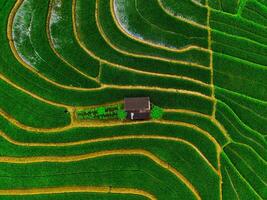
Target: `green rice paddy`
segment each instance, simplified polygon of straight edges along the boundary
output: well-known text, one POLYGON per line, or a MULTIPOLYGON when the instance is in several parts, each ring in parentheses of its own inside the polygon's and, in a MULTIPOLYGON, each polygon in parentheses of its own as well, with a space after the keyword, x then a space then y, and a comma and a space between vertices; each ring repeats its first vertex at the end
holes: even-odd
POLYGON ((254 200, 267 199, 267 28, 267 0, 93 0, 42 0, 0 0, 0 182, 0 200, 63 199, 122 200, 178 200, 202 199, 207 200, 254 200), (123 97, 148 96, 157 109, 152 114, 152 119, 144 121, 119 120, 123 97))

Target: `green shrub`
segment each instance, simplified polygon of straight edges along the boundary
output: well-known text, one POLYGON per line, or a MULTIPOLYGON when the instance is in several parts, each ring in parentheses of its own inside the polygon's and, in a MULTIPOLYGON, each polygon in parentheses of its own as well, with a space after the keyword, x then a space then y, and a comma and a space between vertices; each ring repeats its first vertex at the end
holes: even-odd
POLYGON ((163 109, 157 106, 153 106, 152 111, 151 109, 151 114, 150 115, 152 119, 160 119, 163 115, 163 109))
POLYGON ((118 109, 118 117, 121 121, 122 120, 126 119, 127 114, 124 110, 120 109, 119 111, 118 109))
POLYGON ((107 112, 106 111, 104 107, 98 107, 97 110, 97 114, 99 115, 103 115, 107 112))

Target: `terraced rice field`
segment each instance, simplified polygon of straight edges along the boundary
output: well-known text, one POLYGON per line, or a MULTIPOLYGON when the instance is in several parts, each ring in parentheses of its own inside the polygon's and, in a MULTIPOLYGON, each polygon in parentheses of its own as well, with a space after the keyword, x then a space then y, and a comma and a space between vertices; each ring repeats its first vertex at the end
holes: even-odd
POLYGON ((215 200, 244 200, 267 199, 267 145, 266 141, 267 123, 267 0, 82 0, 0 0, 0 190, 0 200, 67 199, 153 200, 192 199, 215 200), (154 104, 164 109, 163 119, 133 122, 116 120, 99 121, 95 120, 78 121, 74 111, 99 106, 119 103, 127 96, 148 96, 154 104))

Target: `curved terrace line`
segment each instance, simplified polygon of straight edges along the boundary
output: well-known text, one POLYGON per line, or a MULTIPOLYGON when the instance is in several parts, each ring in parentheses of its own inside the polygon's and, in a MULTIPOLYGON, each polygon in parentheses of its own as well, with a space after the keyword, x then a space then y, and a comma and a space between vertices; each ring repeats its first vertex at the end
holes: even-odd
POLYGON ((154 123, 170 125, 175 125, 187 127, 192 129, 206 137, 215 145, 217 150, 221 152, 221 148, 219 144, 213 136, 208 132, 204 130, 193 124, 188 123, 184 122, 166 120, 162 120, 144 121, 138 122, 140 121, 130 122, 110 122, 109 125, 103 122, 98 124, 94 122, 94 123, 89 122, 81 123, 73 123, 69 125, 64 127, 52 128, 36 128, 27 126, 23 124, 22 124, 13 118, 12 118, 1 110, 0 109, 0 113, 2 116, 13 124, 22 129, 28 131, 38 134, 55 133, 56 133, 68 130, 75 128, 80 128, 85 127, 89 128, 90 127, 107 127, 123 125, 140 124, 150 123, 154 123))
MULTIPOLYGON (((58 131, 63 130, 65 130, 74 127, 88 127, 93 125, 90 122, 86 123, 78 123, 74 121, 74 112, 76 108, 85 108, 96 107, 94 106, 76 107, 70 106, 63 104, 57 103, 44 99, 41 97, 30 92, 11 82, 11 81, 0 74, 0 78, 17 89, 18 89, 31 96, 41 101, 55 106, 62 107, 68 110, 71 115, 71 124, 68 126, 50 129, 44 128, 37 128, 29 127, 25 125, 23 125, 13 118, 12 118, 7 114, 3 113, 3 111, 1 111, 1 115, 13 123, 18 125, 19 126, 20 126, 26 130, 34 131, 35 130, 41 130, 47 132, 52 132, 52 130, 58 131)), ((130 122, 133 123, 147 123, 145 122, 130 122)), ((99 126, 103 126, 103 123, 99 124, 97 125, 99 126)), ((122 122, 118 123, 115 124, 121 124, 122 122)))
MULTIPOLYGON (((231 36, 241 40, 245 40, 252 43, 262 46, 266 47, 267 45, 265 44, 260 43, 260 42, 255 40, 250 37, 247 37, 240 35, 233 34, 228 32, 223 32, 225 31, 218 29, 214 28, 211 30, 215 31, 225 34, 229 36, 231 36)), ((211 19, 210 22, 214 22, 220 24, 224 26, 228 26, 232 28, 234 28, 238 30, 255 36, 259 37, 263 39, 264 39, 266 38, 260 35, 258 35, 248 30, 244 29, 240 27, 235 26, 231 24, 226 24, 226 23, 221 21, 217 21, 213 19, 211 19)))
MULTIPOLYGON (((222 35, 222 34, 235 39, 236 40, 244 42, 251 43, 254 45, 256 45, 260 47, 261 48, 266 48, 267 46, 267 44, 258 42, 259 41, 253 40, 251 38, 240 35, 233 34, 228 32, 224 32, 224 31, 218 29, 212 28, 212 31, 218 33, 222 35)), ((212 21, 217 23, 230 26, 232 29, 233 27, 233 26, 229 24, 225 24, 225 23, 212 20, 209 21, 212 22, 212 21)), ((245 30, 237 28, 238 27, 234 27, 237 29, 243 31, 247 33, 252 34, 252 32, 245 31, 245 30)), ((258 35, 257 35, 255 36, 262 37, 258 35)), ((256 53, 258 52, 253 52, 256 53)), ((261 55, 264 56, 266 55, 261 55)), ((258 65, 260 65, 259 63, 258 65)))
MULTIPOLYGON (((106 123, 96 124, 97 123, 92 124, 88 123, 74 123, 64 127, 54 128, 35 128, 20 124, 20 123, 13 119, 11 120, 5 116, 3 117, 7 118, 11 123, 13 123, 18 127, 24 130, 30 131, 37 134, 54 133, 56 133, 75 128, 90 127, 107 127, 123 125, 137 124, 150 123, 151 123, 151 121, 137 122, 130 122, 126 123, 118 122, 119 123, 110 122, 107 126, 106 123)), ((211 141, 216 147, 218 154, 220 153, 222 149, 219 144, 213 136, 208 132, 202 129, 195 125, 189 123, 183 122, 174 121, 162 120, 155 120, 154 123, 172 125, 184 126, 185 127, 190 128, 201 134, 211 141)))
POLYGON ((239 196, 237 191, 236 190, 231 177, 226 167, 224 167, 224 169, 226 173, 226 177, 228 177, 231 187, 232 188, 237 199, 237 200, 241 200, 239 196))
POLYGON ((158 60, 165 61, 173 63, 184 63, 188 65, 194 65, 201 68, 209 68, 209 67, 196 63, 179 60, 176 60, 167 58, 159 57, 155 56, 145 55, 134 53, 127 52, 123 50, 120 49, 114 45, 112 43, 108 37, 107 37, 102 28, 102 27, 99 22, 99 18, 98 11, 99 13, 98 4, 99 0, 96 0, 96 4, 95 13, 96 24, 100 34, 105 41, 113 50, 125 55, 126 55, 139 58, 145 58, 158 60))
POLYGON ((262 28, 264 29, 265 27, 264 25, 257 23, 256 23, 253 21, 247 19, 243 17, 239 17, 238 14, 234 14, 227 12, 223 12, 225 11, 215 9, 210 7, 211 11, 225 15, 227 15, 233 17, 237 17, 242 20, 246 22, 248 22, 252 24, 262 28))
POLYGON ((0 75, 0 79, 4 81, 8 84, 17 89, 29 95, 34 98, 46 103, 49 104, 59 107, 62 107, 70 109, 73 107, 70 106, 55 102, 53 102, 49 100, 44 99, 44 98, 37 95, 29 91, 14 83, 10 80, 1 74, 0 75))
MULTIPOLYGON (((11 25, 13 22, 14 16, 16 11, 19 7, 23 1, 24 0, 21 0, 17 1, 11 12, 11 13, 9 17, 8 24, 8 37, 10 40, 10 44, 12 51, 17 59, 22 65, 23 63, 27 65, 18 55, 15 49, 14 44, 11 40, 12 36, 11 31, 11 25)), ((57 83, 49 79, 41 74, 37 72, 29 66, 27 66, 28 69, 39 76, 43 79, 50 83, 55 85, 61 88, 74 90, 87 91, 93 91, 98 90, 104 88, 104 86, 97 88, 80 88, 63 85, 57 83)), ((163 90, 167 90, 169 89, 165 89, 163 90)), ((110 85, 109 85, 109 86, 113 87, 110 85)), ((87 50, 86 52, 88 52, 87 50)), ((106 62, 105 60, 104 62, 106 62)), ((74 26, 75 28, 75 25, 74 26)))
MULTIPOLYGON (((237 102, 237 101, 230 98, 225 95, 224 95, 220 93, 220 96, 222 96, 233 104, 240 106, 241 108, 250 112, 257 116, 259 118, 265 120, 267 120, 267 117, 263 116, 260 114, 259 114, 252 109, 248 107, 237 102)), ((230 91, 227 89, 216 86, 216 88, 217 88, 223 91, 229 92, 233 94, 238 95, 245 96, 245 98, 252 99, 253 101, 257 101, 257 103, 261 103, 265 104, 266 107, 267 105, 267 101, 263 101, 252 97, 246 96, 248 95, 243 95, 237 92, 230 91)), ((226 103, 225 103, 225 104, 229 105, 226 103)), ((231 106, 228 107, 231 108, 231 106)), ((236 115, 238 116, 237 113, 236 115)))
POLYGON ((174 48, 168 47, 150 42, 145 40, 143 40, 127 32, 124 28, 120 23, 116 14, 115 7, 115 0, 111 0, 110 3, 110 11, 114 22, 117 27, 121 32, 122 33, 128 37, 134 40, 147 45, 150 46, 157 48, 166 50, 174 52, 184 52, 189 51, 193 49, 195 49, 203 51, 208 51, 208 49, 201 47, 193 45, 191 45, 179 48, 174 48))
MULTIPOLYGON (((91 125, 87 123, 88 124, 77 123, 73 123, 68 126, 67 127, 63 127, 55 129, 53 130, 65 130, 69 128, 78 127, 83 127, 81 126, 88 127, 91 125)), ((32 96, 42 101, 45 101, 47 104, 47 101, 23 89, 18 86, 17 86, 9 81, 8 79, 6 80, 4 79, 6 81, 9 83, 13 84, 11 85, 13 86, 32 96)), ((64 105, 62 104, 58 104, 52 103, 57 106, 61 106, 67 108, 70 112, 71 113, 73 114, 73 107, 64 105)), ((52 129, 40 129, 42 130, 46 130, 47 132, 51 132, 52 129)), ((3 78, 2 75, 0 76, 3 80, 3 78)), ((177 123, 178 122, 174 123, 177 124, 177 123)), ((170 122, 173 123, 175 122, 170 122)), ((48 103, 50 103, 49 101, 48 103)), ((73 122, 73 120, 71 121, 73 122)), ((38 130, 40 130, 39 128, 38 130)), ((210 135, 209 133, 208 135, 210 135)), ((72 117, 73 119, 73 116, 72 117)), ((9 120, 9 117, 8 118, 9 120)), ((14 120, 13 121, 14 123, 14 120)))
POLYGON ((239 117, 232 109, 229 105, 220 100, 218 101, 223 104, 227 109, 229 109, 228 111, 236 121, 236 123, 232 123, 232 120, 229 120, 228 116, 225 115, 222 111, 218 110, 218 111, 227 122, 232 125, 233 128, 242 136, 248 139, 253 141, 261 146, 263 146, 256 141, 255 142, 253 138, 249 137, 250 135, 254 135, 255 137, 260 138, 264 141, 264 133, 262 133, 252 128, 243 122, 239 117), (241 132, 249 132, 251 134, 245 134, 241 132), (243 131, 242 130, 243 128, 243 131))
MULTIPOLYGON (((193 3, 197 5, 198 6, 203 7, 207 7, 207 6, 202 4, 199 0, 191 0, 192 2, 193 3)), ((220 1, 221 0, 219 0, 219 1, 220 1)))
MULTIPOLYGON (((218 101, 220 102, 229 109, 229 113, 230 111, 232 116, 237 122, 237 124, 245 130, 249 132, 253 132, 255 136, 256 134, 258 138, 259 137, 264 140, 264 133, 262 133, 254 129, 249 126, 239 118, 239 117, 232 109, 229 105, 224 102, 220 100, 218 101)), ((230 124, 234 126, 232 127, 236 127, 232 122, 232 121, 227 118, 229 117, 227 117, 222 113, 224 112, 218 111, 219 112, 224 116, 225 116, 225 117, 230 124)), ((237 129, 239 129, 238 127, 237 129)))
MULTIPOLYGON (((236 145, 243 146, 245 148, 246 148, 255 154, 259 160, 260 160, 264 163, 267 164, 267 163, 266 159, 262 158, 258 153, 258 152, 254 150, 251 146, 243 143, 233 141, 232 143, 236 145)), ((226 147, 225 145, 224 147, 226 147)))
MULTIPOLYGON (((214 101, 215 100, 211 97, 203 94, 199 92, 197 92, 185 90, 170 88, 164 88, 149 86, 136 86, 128 85, 122 86, 110 84, 102 84, 102 86, 98 88, 85 88, 86 91, 96 91, 101 90, 105 88, 125 89, 140 89, 157 91, 174 93, 178 93, 187 95, 192 96, 196 96, 212 101, 214 101)), ((85 108, 89 106, 71 106, 64 104, 59 103, 44 99, 44 98, 37 95, 29 91, 28 91, 20 86, 19 86, 12 82, 1 74, 0 75, 0 79, 4 80, 6 82, 16 88, 28 94, 34 98, 52 105, 68 108, 71 112, 73 109, 74 108, 85 108)))
MULTIPOLYGON (((162 0, 157 0, 158 3, 162 10, 168 15, 174 18, 176 18, 180 20, 190 24, 197 27, 204 29, 208 29, 208 26, 204 26, 204 25, 198 23, 191 20, 189 20, 180 16, 175 16, 172 14, 166 9, 164 7, 161 1, 162 0)), ((204 7, 208 8, 207 5, 203 6, 205 5, 201 6, 204 7)), ((199 5, 198 3, 197 5, 199 5)))
MULTIPOLYGON (((213 136, 208 132, 204 130, 193 124, 188 123, 184 122, 173 121, 163 120, 159 120, 143 122, 110 122, 108 126, 106 124, 102 122, 98 124, 99 123, 93 123, 93 124, 89 122, 87 123, 74 123, 64 127, 54 128, 35 128, 24 125, 20 123, 14 119, 10 119, 10 117, 3 115, 0 113, 5 118, 13 124, 22 129, 25 130, 29 131, 34 132, 37 134, 52 133, 56 133, 75 128, 79 128, 86 127, 84 128, 97 127, 108 127, 124 125, 138 124, 149 123, 165 124, 169 125, 173 125, 184 126, 192 129, 201 134, 210 140, 215 145, 219 155, 222 149, 219 144, 213 136)), ((218 154, 217 157, 219 156, 218 154)))
POLYGON ((212 101, 213 103, 216 99, 213 97, 208 96, 201 93, 200 92, 190 91, 182 89, 164 88, 164 89, 159 87, 151 86, 141 86, 123 85, 119 85, 107 84, 109 85, 103 84, 103 87, 109 88, 124 89, 143 89, 148 90, 168 92, 179 93, 187 95, 197 96, 212 101))
POLYGON ((101 85, 100 81, 97 79, 81 71, 64 59, 57 51, 54 47, 54 44, 51 38, 50 31, 51 31, 49 26, 51 18, 52 10, 52 5, 53 1, 51 0, 50 0, 49 4, 48 15, 47 13, 46 30, 46 34, 48 39, 49 45, 52 50, 58 58, 62 60, 63 62, 74 70, 82 75, 87 78, 100 84, 101 85))
POLYGON ((112 67, 124 70, 135 73, 148 75, 161 77, 166 78, 168 77, 171 78, 179 79, 189 81, 200 85, 204 87, 210 87, 210 84, 204 82, 196 79, 185 76, 180 75, 168 74, 159 73, 153 72, 144 71, 131 68, 116 64, 112 64, 108 62, 104 61, 103 64, 107 64, 112 67))
POLYGON ((163 140, 176 142, 180 143, 184 143, 184 144, 189 146, 197 152, 202 159, 211 169, 215 174, 218 174, 218 172, 205 156, 195 145, 191 143, 186 140, 174 137, 155 135, 136 135, 128 134, 130 135, 120 136, 104 137, 93 139, 83 140, 79 141, 67 142, 61 143, 63 142, 51 143, 46 143, 26 142, 21 142, 13 139, 6 134, 4 132, 0 131, 0 136, 10 143, 18 146, 37 147, 63 147, 80 145, 87 144, 102 142, 116 141, 121 140, 129 140, 142 139, 146 139, 163 140))
MULTIPOLYGON (((222 150, 220 146, 213 136, 210 135, 210 133, 202 129, 195 125, 183 122, 179 122, 163 120, 157 120, 156 123, 161 124, 166 124, 184 126, 192 129, 206 137, 209 140, 216 146, 216 149, 218 153, 217 156, 218 157, 221 151, 222 150)), ((86 124, 83 126, 80 124, 76 126, 72 125, 66 126, 62 128, 46 129, 34 128, 35 133, 38 134, 42 133, 41 134, 50 132, 54 132, 54 133, 62 131, 67 130, 74 128, 87 127, 98 127, 98 125, 86 124)), ((107 127, 119 125, 122 125, 122 123, 118 124, 114 124, 110 125, 103 124, 99 127, 107 127)), ((107 140, 103 138, 101 139, 91 139, 94 141, 98 141, 105 140, 103 141, 107 140)), ((148 122, 136 122, 136 124, 143 123, 150 123, 148 122)), ((76 144, 76 142, 71 142, 70 145, 76 144)), ((31 129, 28 131, 33 131, 33 128, 30 127, 29 129, 31 129)), ((111 138, 117 137, 120 138, 122 137, 120 136, 115 136, 111 138)), ((177 138, 173 140, 182 140, 177 137, 177 138)), ((7 138, 8 136, 6 137, 1 134, 4 138, 7 138)), ((23 127, 19 127, 21 128, 25 128, 24 125, 23 127)), ((163 136, 157 136, 160 137, 165 137, 163 136)), ((145 138, 146 136, 144 135, 143 137, 145 138)), ((127 124, 131 124, 133 123, 129 123, 127 124)), ((126 123, 123 124, 126 125, 126 123)), ((26 127, 27 129, 29 128, 27 127, 26 127)), ((140 137, 142 136, 137 136, 140 137)))
MULTIPOLYGON (((150 23, 150 22, 147 18, 143 16, 139 10, 140 9, 136 9, 139 14, 140 17, 145 21, 149 23, 153 26, 158 28, 166 32, 172 33, 178 35, 183 35, 187 38, 205 38, 203 37, 196 37, 198 36, 192 37, 187 37, 187 34, 179 33, 171 31, 169 31, 159 27, 159 26, 153 23, 150 23)), ((168 16, 172 18, 176 18, 171 16, 167 14, 166 13, 166 12, 162 11, 168 16)), ((136 6, 137 4, 136 2, 139 0, 135 0, 135 4, 136 6)), ((182 20, 177 20, 180 21, 184 21, 182 20)), ((207 49, 203 47, 203 48, 207 50, 207 49)), ((162 10, 161 6, 160 9, 162 10)))
POLYGON ((260 195, 255 191, 254 187, 251 186, 251 185, 243 176, 237 169, 230 159, 227 154, 223 154, 227 157, 228 165, 229 165, 233 168, 232 170, 236 171, 234 172, 238 174, 240 179, 246 183, 249 188, 251 188, 252 191, 253 189, 253 191, 258 198, 258 199, 262 199, 260 195))
MULTIPOLYGON (((250 169, 253 174, 261 181, 261 183, 265 185, 266 188, 267 186, 267 184, 265 180, 263 180, 263 179, 253 168, 249 163, 238 154, 238 152, 230 147, 228 147, 228 151, 229 150, 244 163, 245 166, 250 169)), ((230 156, 227 157, 231 160, 230 156)), ((266 164, 266 162, 264 159, 264 163, 266 164)))
POLYGON ((65 89, 78 90, 89 90, 92 88, 82 88, 64 85, 56 82, 48 78, 44 75, 40 73, 24 61, 19 55, 17 51, 13 41, 12 30, 14 18, 17 11, 23 2, 25 0, 18 0, 15 4, 10 13, 8 18, 7 27, 7 36, 9 41, 9 45, 12 52, 14 56, 18 61, 21 65, 33 73, 38 75, 39 77, 52 84, 65 89))
MULTIPOLYGON (((229 104, 234 104, 236 106, 241 107, 241 108, 249 113, 251 113, 258 118, 262 120, 267 120, 267 118, 256 112, 251 108, 244 105, 240 103, 239 104, 237 100, 234 100, 228 97, 227 96, 220 93, 219 96, 224 97, 222 98, 227 99, 228 102, 232 102, 229 104)), ((242 124, 249 129, 250 129, 260 134, 262 134, 259 131, 255 130, 240 119, 239 115, 231 108, 233 107, 227 104, 229 103, 226 103, 222 100, 217 100, 220 101, 229 108, 234 115, 241 123, 242 124)), ((244 96, 249 99, 252 99, 258 101, 257 103, 262 103, 266 104, 266 102, 261 102, 263 101, 244 95, 237 92, 233 92, 231 91, 229 92, 235 93, 235 95, 240 95, 244 96)), ((228 92, 229 90, 222 88, 216 86, 216 88, 218 88, 222 90, 224 90, 228 92)))
MULTIPOLYGON (((138 121, 126 122, 116 121, 109 122, 110 125, 106 125, 106 123, 105 122, 101 122, 97 123, 96 122, 92 123, 90 121, 86 122, 82 122, 78 123, 79 122, 72 122, 74 123, 67 125, 69 126, 54 128, 39 128, 31 127, 21 123, 7 113, 0 109, 0 115, 14 125, 20 128, 20 129, 32 132, 44 133, 51 132, 58 132, 68 130, 72 128, 81 127, 101 127, 125 125, 138 124, 156 122, 154 121, 138 121)), ((169 112, 177 112, 182 113, 184 112, 203 117, 211 119, 210 118, 210 116, 205 114, 200 113, 193 111, 188 110, 172 109, 167 109, 164 111, 169 112)), ((88 108, 92 108, 96 106, 90 106, 92 107, 88 107, 88 108)), ((214 124, 216 125, 215 121, 214 124)))
MULTIPOLYGON (((108 63, 112 65, 117 65, 114 63, 112 63, 97 56, 86 47, 85 46, 81 41, 79 37, 79 35, 77 31, 76 24, 76 15, 75 17, 76 9, 76 1, 78 0, 73 0, 72 5, 72 12, 73 30, 75 37, 76 40, 84 51, 86 52, 92 57, 99 60, 99 61, 108 63)), ((176 63, 179 64, 186 65, 190 66, 207 70, 209 70, 209 67, 193 63, 181 61, 166 60, 162 60, 172 63, 176 63)))
MULTIPOLYGON (((265 70, 267 69, 267 67, 263 64, 251 61, 251 59, 249 60, 248 61, 246 57, 246 59, 241 57, 237 57, 236 55, 228 53, 229 52, 224 52, 222 53, 216 50, 214 50, 214 52, 221 55, 225 55, 229 57, 234 58, 236 60, 240 60, 242 61, 253 65, 253 67, 259 66, 261 68, 265 70)), ((232 48, 230 49, 235 49, 239 51, 243 51, 243 52, 245 51, 241 49, 236 47, 237 46, 232 46, 228 44, 230 43, 217 42, 219 41, 212 40, 213 45, 214 44, 218 44, 228 47, 232 48)), ((252 53, 256 54, 260 54, 258 53, 252 52, 252 53)), ((267 56, 265 55, 259 55, 262 56, 267 56)))
POLYGON ((47 156, 25 157, 0 157, 0 162, 5 163, 27 164, 31 163, 46 162, 57 162, 62 163, 79 161, 89 159, 95 158, 112 155, 140 155, 148 158, 152 161, 157 164, 162 168, 165 169, 171 173, 184 183, 189 190, 194 194, 196 198, 200 200, 201 199, 198 193, 198 192, 188 179, 186 178, 178 171, 169 164, 159 158, 152 153, 148 151, 140 149, 135 149, 127 150, 123 149, 119 149, 117 150, 110 150, 91 153, 87 154, 71 156, 47 156))
POLYGON ((210 120, 210 122, 214 124, 226 138, 227 140, 231 140, 230 136, 227 132, 227 131, 224 127, 217 119, 212 117, 212 116, 205 114, 194 111, 182 109, 171 109, 167 108, 163 110, 166 112, 170 112, 185 113, 192 115, 201 116, 199 117, 205 118, 209 120, 210 120))
MULTIPOLYGON (((218 111, 229 124, 231 124, 233 129, 238 133, 239 133, 239 135, 243 138, 256 144, 262 148, 263 149, 265 149, 265 147, 257 141, 250 137, 242 133, 242 131, 240 131, 240 129, 233 124, 231 120, 229 120, 227 116, 226 116, 220 111, 218 111)), ((250 145, 243 141, 243 143, 249 145, 250 147, 250 145)))
POLYGON ((124 188, 108 187, 102 186, 104 187, 86 186, 67 186, 65 187, 59 187, 41 188, 21 189, 12 189, 0 190, 0 195, 13 196, 17 195, 22 196, 31 195, 52 194, 73 193, 103 193, 122 194, 128 194, 139 195, 147 198, 151 200, 157 200, 157 199, 154 195, 142 190, 131 188, 124 188))
MULTIPOLYGON (((141 73, 148 74, 164 76, 166 75, 169 76, 174 76, 176 75, 163 74, 161 73, 149 72, 133 69, 123 66, 113 63, 110 62, 106 60, 103 60, 97 56, 92 52, 84 46, 80 40, 78 34, 77 35, 76 22, 76 18, 75 13, 76 13, 75 9, 76 0, 74 0, 72 4, 72 12, 73 30, 75 37, 76 40, 81 47, 85 52, 89 54, 89 56, 93 57, 93 58, 98 60, 103 63, 107 63, 112 66, 120 68, 127 70, 129 70, 141 73)), ((198 81, 196 80, 191 78, 185 77, 177 76, 177 78, 182 78, 193 81, 198 81)), ((204 68, 204 69, 209 70, 209 68, 205 67, 204 68)))
MULTIPOLYGON (((264 18, 265 21, 267 18, 267 17, 261 14, 258 10, 249 8, 248 7, 244 7, 245 11, 246 9, 246 15, 247 13, 248 12, 258 16, 259 17, 264 18)), ((248 17, 243 15, 243 13, 240 13, 239 17, 247 20, 258 24, 261 25, 265 26, 265 25, 256 21, 254 21, 256 20, 252 18, 248 18, 248 17)), ((254 1, 254 3, 257 3, 257 1, 254 1)), ((263 5, 265 8, 267 7, 263 5)))
MULTIPOLYGON (((201 84, 202 86, 209 87, 209 84, 207 84, 203 82, 196 79, 190 78, 189 77, 176 75, 166 74, 151 72, 144 71, 130 68, 121 65, 115 64, 113 64, 106 61, 103 62, 102 60, 98 59, 96 59, 104 63, 108 63, 110 66, 123 69, 128 71, 132 71, 136 73, 151 75, 166 77, 170 77, 179 79, 186 80, 197 83, 197 84, 201 84)), ((63 60, 65 59, 56 52, 56 51, 53 47, 53 50, 55 50, 55 53, 63 60)), ((50 17, 51 15, 51 9, 50 7, 48 16, 50 17)), ((51 42, 51 46, 52 44, 51 37, 48 35, 49 41, 51 42)), ((191 50, 191 47, 187 47, 190 48, 191 50)), ((94 77, 93 80, 95 80, 94 77)))

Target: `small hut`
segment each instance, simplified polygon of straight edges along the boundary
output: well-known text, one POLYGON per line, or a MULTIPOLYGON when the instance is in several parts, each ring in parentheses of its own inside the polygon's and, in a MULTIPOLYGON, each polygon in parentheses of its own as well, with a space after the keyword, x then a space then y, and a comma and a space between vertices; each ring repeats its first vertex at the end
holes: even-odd
POLYGON ((127 114, 127 117, 125 118, 132 120, 143 120, 150 119, 150 112, 151 108, 150 101, 149 97, 130 97, 124 99, 124 108, 127 114))

